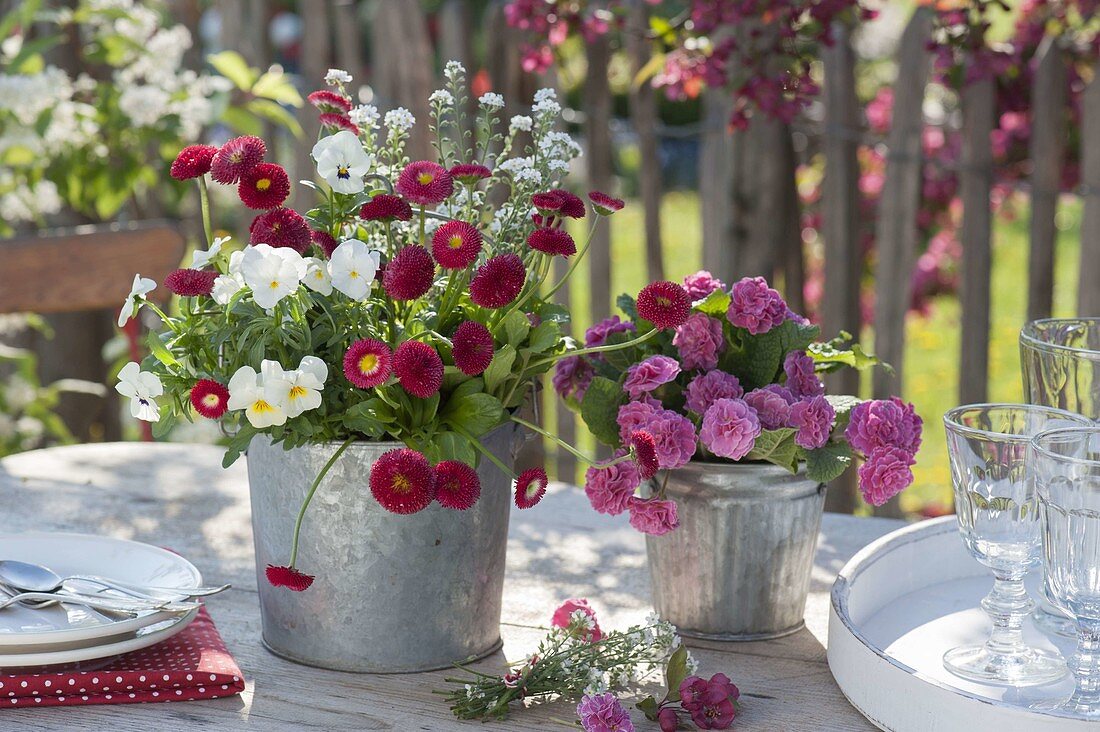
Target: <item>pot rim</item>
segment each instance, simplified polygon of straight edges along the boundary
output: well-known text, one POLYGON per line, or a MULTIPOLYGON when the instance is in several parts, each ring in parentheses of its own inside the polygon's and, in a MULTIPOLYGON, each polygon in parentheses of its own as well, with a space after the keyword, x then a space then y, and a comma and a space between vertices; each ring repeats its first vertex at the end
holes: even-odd
MULTIPOLYGON (((400 440, 353 440, 348 446, 347 450, 361 449, 368 447, 374 448, 381 447, 396 449, 409 446, 400 440)), ((327 440, 323 441, 313 441, 290 448, 290 450, 320 448, 335 449, 343 444, 343 440, 327 440)), ((509 421, 495 427, 477 438, 480 441, 486 439, 501 428, 512 427, 519 431, 521 426, 509 421)), ((266 432, 260 432, 253 436, 253 440, 263 437, 268 437, 268 446, 274 446, 274 442, 266 432)), ((278 447, 283 450, 281 442, 278 447)))
POLYGON ((711 469, 717 469, 730 472, 780 472, 794 479, 800 478, 805 479, 805 462, 799 462, 797 473, 792 473, 783 467, 764 461, 735 462, 700 460, 692 458, 689 462, 679 468, 669 469, 673 471, 690 469, 694 470, 711 469))

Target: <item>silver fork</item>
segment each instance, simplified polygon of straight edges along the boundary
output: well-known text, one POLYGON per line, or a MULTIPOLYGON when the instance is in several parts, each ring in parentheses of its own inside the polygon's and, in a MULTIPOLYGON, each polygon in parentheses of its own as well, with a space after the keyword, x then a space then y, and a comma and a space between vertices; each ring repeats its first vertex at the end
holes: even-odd
POLYGON ((186 612, 199 607, 199 603, 166 601, 158 603, 154 602, 141 602, 117 599, 94 597, 73 594, 28 592, 23 592, 0 599, 0 611, 17 603, 22 603, 27 608, 42 607, 25 603, 50 602, 59 602, 63 604, 76 604, 94 609, 127 614, 132 616, 145 611, 186 612))

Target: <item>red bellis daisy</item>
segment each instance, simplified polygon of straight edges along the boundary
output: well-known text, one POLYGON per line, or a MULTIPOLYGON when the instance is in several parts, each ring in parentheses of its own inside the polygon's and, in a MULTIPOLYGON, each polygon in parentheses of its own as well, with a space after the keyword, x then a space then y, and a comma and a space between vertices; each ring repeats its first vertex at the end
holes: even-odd
POLYGON ((478 306, 490 309, 501 308, 513 302, 523 288, 526 277, 526 269, 521 258, 512 252, 491 258, 475 271, 470 283, 471 300, 478 306))
POLYGON ((189 297, 210 295, 215 280, 219 273, 212 270, 176 269, 165 278, 164 284, 167 289, 177 295, 189 297))
POLYGON ((466 185, 474 185, 479 181, 491 176, 491 171, 484 165, 472 164, 461 164, 453 166, 449 171, 450 175, 456 180, 466 185))
POLYGON ((545 192, 537 193, 531 196, 531 202, 542 215, 551 217, 557 215, 563 204, 562 198, 557 190, 553 190, 545 192))
POLYGON ((372 388, 383 384, 389 377, 392 372, 392 353, 386 343, 376 339, 365 339, 354 342, 346 353, 343 362, 344 373, 349 382, 358 387, 364 389, 372 388))
POLYGON ((300 253, 305 253, 312 242, 312 231, 303 217, 294 210, 286 208, 275 208, 256 217, 250 227, 250 243, 255 244, 265 243, 275 248, 286 247, 294 249, 300 253))
POLYGON ((409 394, 424 399, 429 398, 438 392, 442 384, 444 365, 438 353, 428 344, 417 341, 405 341, 398 346, 393 358, 393 370, 400 384, 409 394))
POLYGON ((576 219, 580 219, 586 216, 587 210, 583 200, 571 192, 561 189, 555 189, 561 200, 561 205, 558 210, 559 215, 576 219))
POLYGON ((596 213, 602 216, 609 216, 616 212, 620 211, 625 205, 625 201, 613 197, 599 191, 590 191, 588 196, 596 213))
POLYGON ((327 113, 319 115, 319 121, 322 126, 342 130, 347 130, 358 136, 360 130, 346 115, 335 113, 327 113))
POLYGON ((397 192, 413 203, 424 206, 433 206, 447 199, 453 192, 453 179, 448 171, 433 161, 415 161, 406 166, 399 175, 395 188, 397 192))
POLYGON ((275 587, 285 587, 296 592, 306 591, 312 584, 316 577, 301 572, 295 568, 283 566, 268 565, 265 571, 268 582, 275 587))
POLYGON ((435 474, 430 464, 423 454, 408 448, 401 448, 386 452, 376 460, 370 472, 369 481, 371 493, 383 508, 393 513, 402 514, 412 514, 424 509, 432 502, 436 494, 435 483, 435 474))
POLYGON ((629 446, 635 461, 639 467, 642 477, 647 480, 655 476, 659 469, 659 462, 656 452, 655 438, 649 432, 642 430, 636 430, 631 433, 629 440, 629 446))
POLYGON ((328 113, 345 114, 351 111, 353 105, 350 99, 340 94, 330 90, 318 90, 309 94, 307 98, 310 103, 322 113, 328 113))
POLYGON ((316 230, 311 230, 311 240, 322 252, 326 258, 331 258, 333 252, 339 244, 337 240, 332 235, 327 232, 316 230))
POLYGON ((361 207, 359 216, 365 220, 374 221, 391 222, 397 220, 406 222, 411 220, 413 213, 410 204, 399 196, 387 194, 380 194, 375 196, 361 207))
POLYGON ((434 467, 436 494, 435 499, 443 507, 455 510, 467 510, 475 504, 480 496, 481 488, 480 481, 476 471, 464 462, 451 460, 441 462, 434 467))
POLYGON ((452 338, 452 355, 456 366, 466 375, 474 376, 483 373, 491 362, 494 354, 494 345, 491 333, 486 326, 475 321, 466 321, 458 326, 452 338))
POLYGON ((223 385, 211 379, 199 379, 192 388, 190 392, 190 402, 198 414, 209 419, 218 419, 226 413, 228 400, 230 396, 229 390, 223 385))
POLYGON ((576 253, 576 246, 574 240, 566 231, 556 228, 537 228, 528 236, 527 243, 533 249, 551 255, 571 256, 576 253))
POLYGON ((170 168, 170 176, 177 180, 186 180, 196 178, 205 174, 210 171, 212 161, 218 150, 216 146, 199 144, 186 147, 177 155, 170 168))
POLYGON ((382 281, 384 290, 393 300, 404 301, 416 299, 430 290, 434 280, 435 262, 430 253, 421 245, 410 245, 401 249, 387 265, 382 281))
POLYGON ((243 203, 250 209, 271 209, 281 206, 289 196, 290 188, 289 178, 284 168, 278 164, 270 163, 260 163, 241 175, 238 186, 238 194, 243 203))
POLYGON ((243 174, 262 161, 266 152, 266 144, 260 138, 253 136, 241 136, 226 142, 215 154, 211 162, 211 175, 214 180, 225 185, 237 183, 243 174))
POLYGON ((515 490, 515 505, 521 509, 531 508, 541 501, 548 485, 548 478, 544 468, 531 468, 521 473, 516 481, 515 490))
POLYGON ((448 221, 436 229, 432 238, 432 252, 436 261, 445 269, 464 269, 476 261, 482 246, 482 234, 472 225, 463 221, 448 221))
POLYGON ((651 323, 658 329, 666 329, 678 327, 686 321, 691 311, 692 302, 690 297, 681 285, 668 281, 657 281, 648 285, 639 293, 636 303, 638 315, 651 323))

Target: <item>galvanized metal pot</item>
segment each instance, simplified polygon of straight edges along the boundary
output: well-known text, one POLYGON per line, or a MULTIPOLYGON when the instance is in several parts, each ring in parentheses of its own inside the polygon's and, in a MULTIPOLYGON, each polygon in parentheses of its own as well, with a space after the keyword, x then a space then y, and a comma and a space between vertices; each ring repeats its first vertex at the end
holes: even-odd
MULTIPOLYGON (((344 671, 379 673, 417 672, 448 667, 457 661, 486 656, 502 646, 499 630, 510 502, 510 479, 484 458, 478 468, 482 489, 480 500, 468 511, 455 511, 434 505, 413 515, 395 515, 384 510, 371 495, 367 482, 373 462, 386 451, 402 446, 396 442, 353 443, 338 460, 319 487, 303 523, 297 565, 317 578, 310 589, 300 593, 270 586, 263 573, 268 564, 283 565, 288 561, 296 512, 315 476, 340 445, 333 442, 286 450, 261 436, 253 440, 247 455, 264 645, 277 655, 305 664, 344 671)), ((482 437, 482 444, 509 466, 520 443, 520 433, 510 425, 482 437)))
POLYGON ((671 472, 667 484, 667 497, 677 502, 680 527, 664 536, 647 536, 647 546, 656 613, 673 624, 683 636, 719 640, 760 640, 785 636, 802 628, 812 566, 824 503, 825 486, 770 464, 735 464, 694 462, 671 472))

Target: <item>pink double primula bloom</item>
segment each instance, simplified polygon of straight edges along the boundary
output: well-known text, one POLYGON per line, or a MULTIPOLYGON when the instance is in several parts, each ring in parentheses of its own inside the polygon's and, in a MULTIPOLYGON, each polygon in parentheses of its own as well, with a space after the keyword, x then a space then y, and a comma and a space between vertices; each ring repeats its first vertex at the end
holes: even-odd
POLYGON ((660 467, 664 469, 672 469, 684 466, 695 453, 697 448, 695 428, 691 421, 674 411, 665 409, 654 400, 630 402, 620 407, 618 414, 618 422, 620 429, 620 437, 625 444, 635 430, 647 431, 654 439, 655 447, 660 467))
POLYGON ((745 401, 738 399, 719 399, 711 405, 703 417, 699 436, 705 446, 715 455, 733 460, 741 460, 754 448, 756 438, 760 435, 761 427, 757 414, 745 401))
POLYGON ((658 536, 668 533, 679 527, 679 523, 676 502, 654 498, 644 499, 633 497, 629 503, 630 525, 642 533, 658 536))
POLYGON ((742 397, 744 393, 737 376, 720 371, 714 370, 695 377, 688 385, 684 391, 687 409, 701 416, 716 400, 724 398, 736 399, 742 397))
POLYGON ((757 335, 765 333, 787 320, 789 310, 781 295, 767 284, 763 277, 744 278, 734 284, 731 290, 731 301, 727 311, 727 319, 735 326, 746 329, 750 334, 757 335))
MULTIPOLYGON (((636 490, 643 480, 637 462, 630 460, 617 463, 609 467, 591 467, 586 470, 584 490, 594 510, 598 512, 613 515, 621 514, 627 510, 636 490)), ((626 450, 619 450, 614 457, 618 458, 626 454, 626 450)))
POLYGON ((719 356, 726 345, 721 321, 702 313, 694 313, 682 325, 677 328, 672 343, 678 350, 683 368, 688 371, 699 369, 705 370, 714 369, 718 364, 719 356))
POLYGON ((912 467, 915 463, 915 455, 920 446, 922 437, 922 421, 912 404, 906 404, 896 397, 886 400, 876 400, 860 403, 852 409, 845 435, 850 445, 868 458, 858 471, 858 482, 861 493, 867 502, 878 507, 913 483, 912 467))
POLYGON ((680 365, 675 359, 661 355, 655 355, 648 358, 628 368, 623 388, 631 398, 635 400, 667 383, 673 381, 680 373, 680 365))

